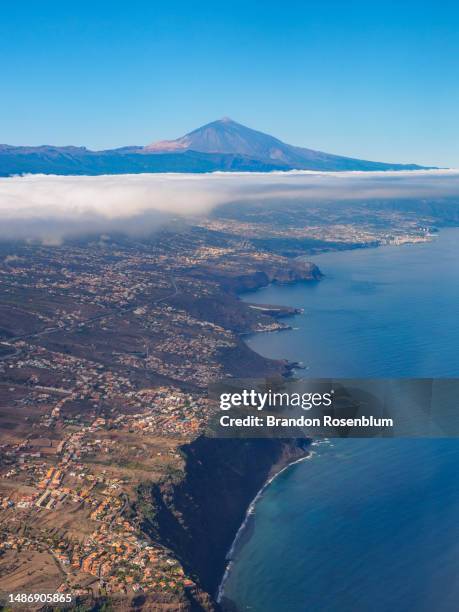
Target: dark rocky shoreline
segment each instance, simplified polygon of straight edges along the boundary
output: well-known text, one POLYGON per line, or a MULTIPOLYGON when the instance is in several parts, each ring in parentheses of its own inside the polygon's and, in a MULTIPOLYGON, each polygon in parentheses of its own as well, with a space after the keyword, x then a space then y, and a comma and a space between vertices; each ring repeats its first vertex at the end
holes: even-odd
MULTIPOLYGON (((222 607, 216 602, 215 595, 225 570, 227 554, 244 519, 249 505, 268 480, 288 465, 307 455, 310 440, 299 439, 217 439, 201 437, 180 448, 185 460, 184 478, 160 482, 149 488, 145 487, 141 493, 144 502, 155 509, 154 518, 144 517, 143 530, 169 547, 181 562, 186 570, 209 597, 202 596, 191 603, 189 609, 218 610, 222 607)), ((320 270, 313 264, 295 262, 291 269, 258 273, 253 276, 235 279, 224 288, 231 293, 237 294, 258 289, 272 282, 285 283, 318 280, 323 277, 320 270)), ((258 364, 262 368, 288 377, 297 365, 284 360, 267 360, 252 351, 241 341, 242 353, 248 351, 265 363, 258 364)), ((269 316, 276 318, 296 314, 297 310, 269 305, 269 316)), ((243 309, 249 306, 237 300, 243 309)), ((229 358, 232 362, 236 357, 234 353, 229 358)))
MULTIPOLYGON (((144 520, 143 529, 148 533, 158 538, 176 554, 187 570, 207 593, 215 594, 225 569, 227 553, 253 499, 269 478, 294 461, 306 456, 309 441, 302 439, 285 440, 275 439, 222 440, 201 437, 182 448, 186 463, 184 478, 177 482, 169 481, 153 486, 149 493, 150 501, 156 510, 154 523, 144 520)), ((212 599, 203 609, 219 608, 218 604, 212 599)))

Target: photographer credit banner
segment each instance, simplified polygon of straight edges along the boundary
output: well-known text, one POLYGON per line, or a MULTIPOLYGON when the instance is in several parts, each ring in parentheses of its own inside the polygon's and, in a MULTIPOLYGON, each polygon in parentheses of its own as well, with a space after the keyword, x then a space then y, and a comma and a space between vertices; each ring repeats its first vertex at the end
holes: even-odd
POLYGON ((317 438, 332 437, 459 437, 459 379, 408 378, 398 379, 273 379, 232 379, 219 382, 209 388, 212 410, 206 434, 210 437, 234 438, 273 437, 317 438))

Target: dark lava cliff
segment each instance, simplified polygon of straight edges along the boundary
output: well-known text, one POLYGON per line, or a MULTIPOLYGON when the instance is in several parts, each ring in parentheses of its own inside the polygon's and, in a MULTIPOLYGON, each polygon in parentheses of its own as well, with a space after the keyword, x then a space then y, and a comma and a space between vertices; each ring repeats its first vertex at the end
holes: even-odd
MULTIPOLYGON (((214 610, 220 607, 214 598, 226 566, 226 556, 251 502, 269 478, 290 463, 306 455, 309 441, 302 439, 220 439, 200 437, 180 448, 185 464, 184 472, 175 474, 158 483, 142 485, 139 489, 139 507, 133 510, 143 517, 142 529, 153 538, 168 547, 180 561, 188 575, 196 581, 198 587, 194 593, 189 593, 188 609, 214 610)), ((186 304, 186 309, 198 318, 212 321, 234 331, 238 335, 251 331, 253 324, 263 315, 257 314, 245 303, 237 298, 238 293, 259 288, 273 282, 284 283, 321 280, 322 274, 315 264, 291 259, 287 265, 259 265, 257 269, 218 276, 215 270, 210 271, 222 289, 221 296, 203 297, 186 304)), ((285 361, 267 359, 255 353, 241 340, 228 355, 219 356, 233 375, 242 375, 250 370, 251 374, 261 376, 271 373, 288 374, 289 364, 285 361)), ((174 304, 181 305, 186 296, 178 295, 172 299, 174 304)), ((201 269, 195 272, 197 277, 206 271, 201 269)))
MULTIPOLYGON (((145 485, 140 491, 142 502, 154 509, 150 516, 144 518, 143 529, 169 547, 181 561, 187 571, 205 591, 214 595, 224 572, 226 555, 241 524, 250 503, 269 477, 291 462, 307 454, 308 440, 254 439, 241 440, 231 439, 216 439, 201 437, 181 448, 185 459, 185 472, 183 477, 166 481, 149 487, 145 485)), ((215 604, 209 601, 204 609, 211 609, 215 604)))

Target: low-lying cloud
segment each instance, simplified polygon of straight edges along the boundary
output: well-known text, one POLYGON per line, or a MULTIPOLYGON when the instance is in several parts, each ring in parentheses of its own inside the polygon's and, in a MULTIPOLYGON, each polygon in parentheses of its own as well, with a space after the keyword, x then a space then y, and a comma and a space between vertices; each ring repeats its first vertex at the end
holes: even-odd
POLYGON ((295 201, 307 203, 313 201, 335 201, 383 199, 433 199, 459 196, 459 170, 433 170, 427 171, 377 172, 304 172, 181 174, 153 174, 86 176, 31 175, 20 177, 0 178, 0 239, 33 239, 55 244, 65 238, 91 233, 107 233, 118 231, 136 235, 150 233, 171 218, 206 214, 220 205, 234 202, 273 201, 295 201))

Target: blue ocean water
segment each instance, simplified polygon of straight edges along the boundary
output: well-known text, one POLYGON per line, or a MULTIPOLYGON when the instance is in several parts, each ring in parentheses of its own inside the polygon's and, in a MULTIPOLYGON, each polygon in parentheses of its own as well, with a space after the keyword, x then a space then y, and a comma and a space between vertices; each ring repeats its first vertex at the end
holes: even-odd
MULTIPOLYGON (((459 441, 455 439, 357 439, 332 441, 314 447, 314 456, 282 473, 266 490, 258 502, 246 533, 241 536, 235 549, 231 570, 225 583, 224 595, 240 609, 258 612, 412 612, 423 611, 450 612, 459 610, 459 441)), ((249 302, 291 305, 304 308, 306 312, 291 319, 294 330, 273 334, 259 334, 249 339, 250 346, 264 355, 304 362, 309 376, 360 377, 459 376, 459 230, 444 230, 432 243, 324 254, 313 259, 327 276, 320 283, 270 287, 244 297, 249 302)))

